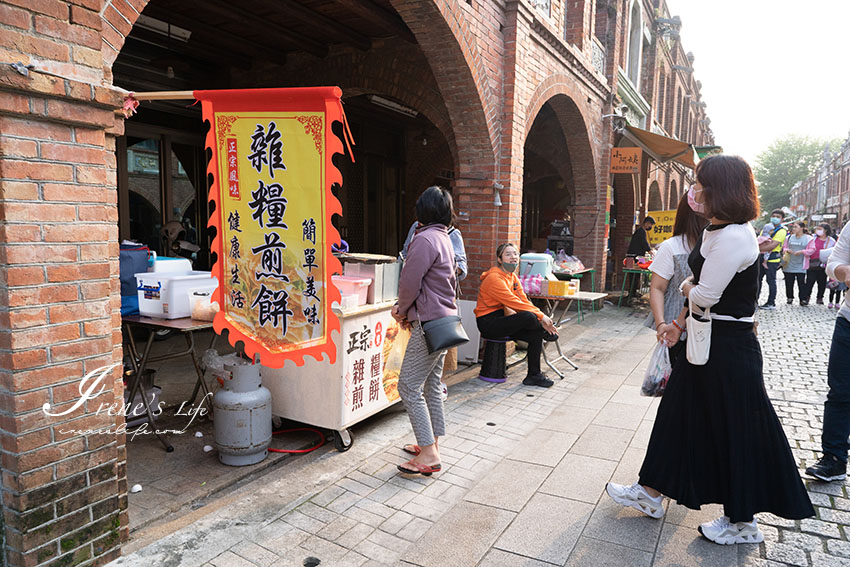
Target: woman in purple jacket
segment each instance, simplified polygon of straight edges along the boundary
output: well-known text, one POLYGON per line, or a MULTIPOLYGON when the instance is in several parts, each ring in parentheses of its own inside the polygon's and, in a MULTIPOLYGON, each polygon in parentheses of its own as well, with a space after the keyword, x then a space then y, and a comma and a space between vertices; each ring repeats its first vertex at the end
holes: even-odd
POLYGON ((401 367, 398 390, 410 418, 417 444, 405 446, 404 450, 414 455, 412 459, 397 468, 403 473, 428 475, 441 470, 437 439, 446 434, 440 378, 445 357, 445 350, 429 354, 421 325, 431 320, 458 314, 455 300, 456 278, 453 247, 447 231, 454 215, 451 195, 447 190, 437 186, 431 186, 425 190, 416 203, 417 218, 420 225, 411 241, 399 281, 399 298, 392 311, 393 318, 411 328, 411 335, 401 367))

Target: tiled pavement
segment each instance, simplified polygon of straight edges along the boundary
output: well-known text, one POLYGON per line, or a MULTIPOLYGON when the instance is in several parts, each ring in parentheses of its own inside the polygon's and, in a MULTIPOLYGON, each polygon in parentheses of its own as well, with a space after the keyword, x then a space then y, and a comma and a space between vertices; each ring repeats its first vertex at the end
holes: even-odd
MULTIPOLYGON (((760 516, 766 542, 760 545, 718 546, 699 537, 695 526, 720 514, 719 506, 707 506, 697 513, 671 503, 664 519, 654 520, 616 506, 603 494, 606 481, 632 482, 637 476, 658 403, 637 394, 655 334, 641 326, 642 315, 609 307, 578 325, 565 328, 564 347, 581 368, 548 390, 521 386, 522 364, 505 385, 487 385, 474 380, 453 387, 447 409, 449 432, 440 445, 445 472, 429 477, 397 475, 395 465, 406 459, 398 446, 412 440, 403 413, 388 426, 393 433, 372 441, 359 439, 348 453, 329 452, 308 463, 268 475, 193 522, 116 561, 114 565, 299 567, 311 556, 330 566, 381 565, 491 567, 702 565, 709 566, 850 565, 850 501, 845 484, 807 483, 818 516, 801 522, 760 516)), ((765 355, 766 385, 802 468, 815 457, 819 444, 826 361, 834 314, 822 306, 782 306, 776 312, 762 313, 760 337, 765 355)))

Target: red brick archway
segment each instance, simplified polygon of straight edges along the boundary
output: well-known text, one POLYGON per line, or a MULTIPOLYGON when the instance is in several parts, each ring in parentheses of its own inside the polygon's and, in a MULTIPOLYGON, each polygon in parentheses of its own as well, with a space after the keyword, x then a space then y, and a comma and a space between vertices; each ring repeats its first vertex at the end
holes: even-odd
POLYGON ((603 231, 598 230, 605 219, 605 175, 607 171, 598 160, 598 145, 591 142, 601 137, 592 130, 599 121, 591 120, 592 111, 585 102, 585 97, 575 89, 574 84, 562 75, 554 75, 540 84, 530 99, 527 106, 523 145, 533 124, 544 104, 548 104, 554 111, 563 132, 575 188, 575 201, 573 223, 573 231, 575 235, 575 253, 589 267, 595 267, 601 275, 595 281, 604 282, 605 261, 603 231))

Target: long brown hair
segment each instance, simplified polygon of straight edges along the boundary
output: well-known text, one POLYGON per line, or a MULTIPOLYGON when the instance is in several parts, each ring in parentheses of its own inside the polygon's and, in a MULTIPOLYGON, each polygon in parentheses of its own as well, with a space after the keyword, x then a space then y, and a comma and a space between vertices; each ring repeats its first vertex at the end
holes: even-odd
POLYGON ((701 160, 697 165, 695 174, 704 191, 706 216, 738 224, 749 222, 759 216, 760 209, 757 190, 750 166, 740 156, 714 155, 701 160))
POLYGON ((673 236, 678 236, 683 235, 686 237, 689 247, 693 248, 700 236, 702 231, 708 222, 693 211, 688 203, 687 194, 683 194, 678 205, 673 228, 673 236))

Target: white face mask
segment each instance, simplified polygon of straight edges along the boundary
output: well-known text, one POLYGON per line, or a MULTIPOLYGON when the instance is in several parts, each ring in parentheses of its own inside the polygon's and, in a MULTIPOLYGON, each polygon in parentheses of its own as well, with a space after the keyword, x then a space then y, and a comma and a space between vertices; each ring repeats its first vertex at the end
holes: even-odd
POLYGON ((815 230, 815 234, 819 237, 825 236, 824 235, 825 233, 824 229, 820 228, 819 228, 815 230))

